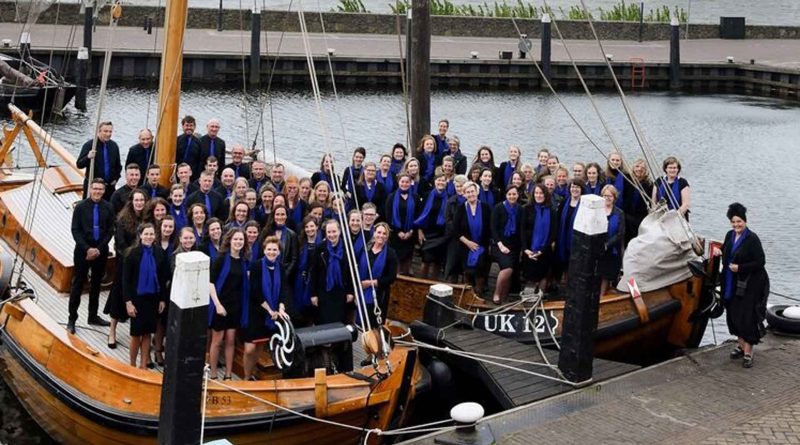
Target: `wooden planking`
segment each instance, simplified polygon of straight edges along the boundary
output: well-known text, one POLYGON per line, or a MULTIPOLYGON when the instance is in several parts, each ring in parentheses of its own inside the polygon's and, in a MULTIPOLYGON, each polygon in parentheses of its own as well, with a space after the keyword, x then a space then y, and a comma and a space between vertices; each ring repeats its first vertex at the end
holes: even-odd
MULTIPOLYGON (((511 408, 572 390, 572 386, 552 380, 496 365, 479 361, 475 366, 469 367, 475 371, 474 376, 482 381, 505 409, 511 408)), ((443 341, 444 345, 453 349, 504 357, 538 363, 545 362, 535 345, 527 345, 481 330, 455 327, 446 330, 443 341)), ((599 359, 594 359, 594 380, 607 379, 637 369, 636 366, 599 359)), ((553 369, 532 364, 524 364, 498 360, 498 362, 552 377, 559 377, 553 369)), ((551 364, 556 365, 558 361, 558 351, 543 349, 544 355, 551 364)))

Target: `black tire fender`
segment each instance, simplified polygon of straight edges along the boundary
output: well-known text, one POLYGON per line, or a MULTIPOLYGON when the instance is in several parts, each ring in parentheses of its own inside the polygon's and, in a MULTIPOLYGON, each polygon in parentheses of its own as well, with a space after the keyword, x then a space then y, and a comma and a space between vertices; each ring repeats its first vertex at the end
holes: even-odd
POLYGON ((766 320, 771 327, 775 329, 783 332, 800 334, 800 319, 794 319, 788 318, 783 315, 783 311, 792 305, 774 305, 767 308, 766 315, 766 320))

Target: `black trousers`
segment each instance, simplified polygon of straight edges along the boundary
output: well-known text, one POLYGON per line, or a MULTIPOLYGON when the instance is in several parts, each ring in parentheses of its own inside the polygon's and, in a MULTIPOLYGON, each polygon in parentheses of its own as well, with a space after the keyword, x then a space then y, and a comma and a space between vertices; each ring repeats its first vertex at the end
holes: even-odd
POLYGON ((76 249, 74 253, 74 264, 75 264, 69 300, 69 321, 75 322, 78 317, 78 309, 80 305, 82 291, 88 276, 89 271, 91 271, 91 281, 90 286, 88 318, 97 316, 99 305, 99 294, 106 267, 108 252, 102 252, 99 257, 91 261, 86 261, 85 252, 80 252, 76 249))

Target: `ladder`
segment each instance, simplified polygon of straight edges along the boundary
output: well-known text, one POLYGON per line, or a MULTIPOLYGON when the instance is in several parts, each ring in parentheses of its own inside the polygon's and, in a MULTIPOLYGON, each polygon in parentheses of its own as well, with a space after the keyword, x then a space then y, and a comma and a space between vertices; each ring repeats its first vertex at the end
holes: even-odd
POLYGON ((646 69, 643 58, 640 58, 630 58, 629 60, 631 64, 631 89, 644 88, 646 79, 646 69))

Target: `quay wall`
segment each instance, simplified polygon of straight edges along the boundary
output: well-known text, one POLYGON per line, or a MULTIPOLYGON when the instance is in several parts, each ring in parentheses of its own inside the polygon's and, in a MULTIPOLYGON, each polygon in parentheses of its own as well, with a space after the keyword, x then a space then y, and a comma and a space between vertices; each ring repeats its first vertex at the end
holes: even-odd
MULTIPOLYGON (((433 35, 469 37, 516 37, 517 32, 512 19, 503 18, 433 16, 430 21, 433 35)), ((391 14, 348 13, 322 12, 326 33, 391 34, 405 33, 406 20, 391 14)), ((77 4, 53 5, 42 13, 37 22, 41 24, 82 25, 84 21, 77 4)), ((261 13, 261 29, 265 31, 300 32, 297 13, 277 10, 266 10, 261 13)), ((163 8, 138 6, 125 6, 119 26, 142 26, 149 17, 155 27, 163 27, 163 8)), ((638 40, 640 25, 636 22, 595 22, 599 37, 604 40, 638 40)), ((781 26, 747 25, 744 37, 748 39, 800 39, 800 26, 781 26)), ((188 15, 188 28, 217 29, 218 9, 191 8, 188 15)), ((558 20, 558 26, 566 39, 588 40, 595 39, 586 21, 558 20)), ((222 16, 223 30, 250 30, 251 12, 225 9, 222 16)), ((666 23, 643 23, 642 28, 642 40, 668 40, 670 36, 670 25, 666 23)), ((689 24, 689 39, 720 39, 720 24, 689 24)), ((534 19, 516 19, 520 31, 532 38, 540 38, 541 22, 534 19)), ((15 22, 15 2, 0 1, 0 22, 15 22)), ((307 12, 306 17, 308 32, 315 33, 322 31, 319 12, 307 12)), ((99 14, 99 24, 108 23, 109 8, 105 7, 99 14)), ((685 37, 687 27, 681 26, 681 35, 685 37)))
MULTIPOLYGON (((764 65, 739 63, 682 63, 681 68, 681 91, 711 94, 743 94, 800 100, 800 71, 764 65)), ((431 87, 435 89, 479 89, 546 90, 546 85, 530 59, 501 60, 497 59, 433 59, 431 63, 431 87)), ((400 62, 399 58, 349 58, 336 56, 331 60, 337 86, 353 88, 386 89, 402 90, 400 62)), ((249 63, 245 60, 244 74, 241 56, 228 54, 186 54, 183 63, 183 79, 186 85, 196 84, 219 85, 241 85, 243 75, 249 76, 249 63)), ((116 82, 143 81, 157 85, 160 68, 160 55, 151 53, 115 51, 110 66, 109 81, 116 82)), ((664 91, 670 89, 669 63, 645 63, 645 76, 632 77, 634 64, 628 61, 616 62, 612 63, 618 80, 626 91, 664 91)), ((275 65, 274 86, 293 87, 307 87, 309 83, 307 63, 304 56, 281 56, 275 65)), ((606 65, 600 62, 579 62, 578 67, 591 90, 614 90, 614 84, 606 65)), ((551 82, 557 91, 582 89, 573 67, 567 62, 552 62, 551 82)), ((75 71, 74 55, 56 49, 52 65, 61 72, 70 75, 75 71)), ((317 57, 314 61, 318 79, 323 86, 331 83, 327 58, 317 57)), ((266 87, 275 58, 264 56, 261 62, 261 86, 266 87)), ((91 63, 91 79, 101 79, 102 63, 91 63)), ((34 49, 33 56, 42 59, 49 58, 49 51, 34 49)), ((102 52, 94 51, 93 60, 102 60, 102 52)))

